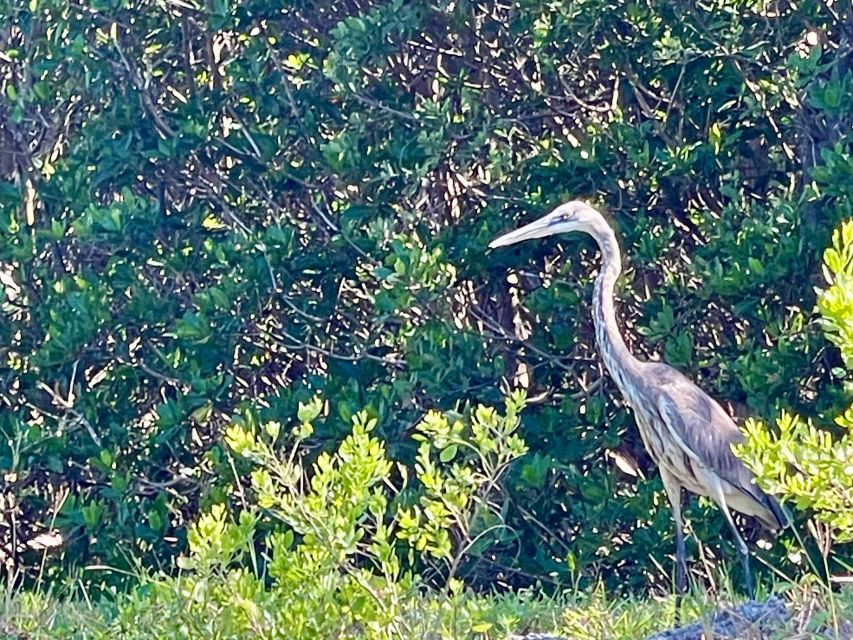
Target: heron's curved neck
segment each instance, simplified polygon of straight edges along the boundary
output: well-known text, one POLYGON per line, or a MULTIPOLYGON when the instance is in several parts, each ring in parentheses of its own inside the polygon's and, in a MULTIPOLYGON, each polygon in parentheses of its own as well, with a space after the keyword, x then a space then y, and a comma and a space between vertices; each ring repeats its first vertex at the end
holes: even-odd
POLYGON ((618 328, 614 305, 614 288, 622 269, 619 247, 614 233, 609 227, 593 228, 590 233, 596 241, 602 255, 602 263, 601 270, 595 281, 593 300, 593 316, 598 347, 605 365, 621 389, 624 385, 624 377, 635 372, 639 362, 629 351, 618 328))

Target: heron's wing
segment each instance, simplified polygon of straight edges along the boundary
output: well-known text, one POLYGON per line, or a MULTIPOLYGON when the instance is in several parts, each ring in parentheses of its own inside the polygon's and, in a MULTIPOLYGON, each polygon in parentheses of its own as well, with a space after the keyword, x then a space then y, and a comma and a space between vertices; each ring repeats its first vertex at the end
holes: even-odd
POLYGON ((743 441, 744 437, 732 420, 718 404, 688 380, 673 378, 663 385, 657 395, 657 409, 670 434, 688 456, 733 484, 740 484, 741 470, 748 472, 743 464, 732 452, 731 445, 743 441))
POLYGON ((769 509, 775 516, 778 508, 774 500, 753 483, 753 475, 741 460, 735 456, 731 448, 732 444, 743 442, 745 438, 731 418, 718 403, 685 377, 673 369, 666 367, 667 371, 659 370, 659 382, 656 405, 661 418, 673 439, 684 452, 694 460, 715 473, 739 491, 769 509))

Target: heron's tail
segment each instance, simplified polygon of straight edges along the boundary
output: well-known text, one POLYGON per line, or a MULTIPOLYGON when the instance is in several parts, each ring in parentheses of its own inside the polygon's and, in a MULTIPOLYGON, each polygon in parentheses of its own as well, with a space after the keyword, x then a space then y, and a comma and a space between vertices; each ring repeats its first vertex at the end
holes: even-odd
POLYGON ((782 529, 788 527, 791 523, 791 517, 788 511, 772 496, 764 493, 761 501, 763 506, 767 508, 768 513, 758 516, 764 525, 773 530, 782 529))
POLYGON ((787 510, 780 504, 776 498, 764 491, 752 481, 741 483, 735 486, 736 491, 732 494, 727 495, 728 503, 736 509, 759 520, 767 529, 774 531, 788 527, 791 523, 792 519, 787 510))

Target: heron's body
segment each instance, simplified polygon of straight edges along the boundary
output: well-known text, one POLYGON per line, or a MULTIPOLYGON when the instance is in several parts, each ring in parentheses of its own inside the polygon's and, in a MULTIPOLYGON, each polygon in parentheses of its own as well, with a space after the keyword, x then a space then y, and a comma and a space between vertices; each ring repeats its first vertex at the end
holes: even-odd
POLYGON ((722 495, 726 504, 738 511, 757 518, 768 528, 775 529, 786 524, 786 518, 775 500, 753 485, 753 475, 731 451, 731 445, 743 441, 743 436, 722 407, 678 371, 664 364, 644 363, 642 374, 663 383, 660 389, 650 395, 623 392, 633 410, 644 445, 652 458, 659 467, 667 485, 679 485, 695 494, 709 497, 720 503, 719 496, 722 495), (707 425, 698 434, 684 422, 685 414, 698 425, 707 425))
POLYGON ((602 268, 596 280, 593 297, 593 315, 598 349, 608 371, 634 413, 644 445, 659 468, 665 489, 672 506, 676 527, 677 581, 680 590, 686 588, 686 568, 681 511, 681 488, 712 498, 722 509, 732 529, 751 596, 753 590, 748 564, 748 550, 732 520, 729 507, 757 518, 770 529, 786 526, 788 519, 777 502, 754 484, 752 472, 732 452, 731 445, 743 441, 743 434, 720 405, 678 371, 666 364, 640 361, 630 353, 618 329, 614 307, 614 287, 621 271, 621 259, 615 235, 600 213, 585 203, 576 201, 561 206, 543 218, 493 241, 492 247, 574 230, 584 231, 594 238, 602 254, 602 268))

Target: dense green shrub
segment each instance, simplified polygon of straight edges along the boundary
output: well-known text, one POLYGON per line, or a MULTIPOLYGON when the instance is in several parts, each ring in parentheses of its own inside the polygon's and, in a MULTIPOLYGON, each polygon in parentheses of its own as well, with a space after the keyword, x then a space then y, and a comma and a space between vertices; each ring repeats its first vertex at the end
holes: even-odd
MULTIPOLYGON (((522 428, 531 453, 506 477, 502 537, 466 572, 485 583, 601 577, 629 588, 661 580, 671 545, 670 515, 631 421, 596 361, 587 301, 595 255, 586 241, 558 240, 491 255, 485 246, 496 233, 569 197, 586 197, 610 211, 628 262, 621 314, 633 349, 676 365, 743 414, 768 417, 785 407, 806 416, 836 414, 848 403, 831 381, 837 358, 810 320, 819 258, 832 230, 851 211, 851 18, 841 6, 808 1, 795 6, 721 0, 708 5, 597 0, 560 3, 228 1, 194 2, 5 0, 0 5, 0 410, 4 562, 31 575, 41 567, 45 535, 62 533, 46 570, 92 565, 166 564, 187 545, 187 524, 215 504, 239 504, 247 464, 223 446, 224 430, 237 417, 260 424, 283 420, 319 394, 329 400, 307 441, 314 456, 344 439, 356 409, 366 408, 392 460, 415 466, 418 449, 407 436, 427 410, 499 401, 503 380, 535 397, 522 428)), ((692 519, 704 540, 728 539, 717 515, 692 519)))

